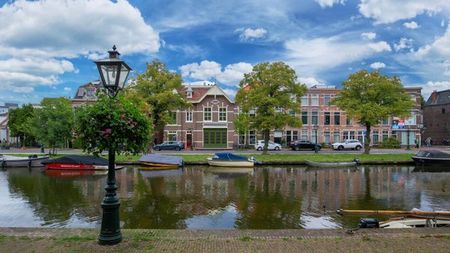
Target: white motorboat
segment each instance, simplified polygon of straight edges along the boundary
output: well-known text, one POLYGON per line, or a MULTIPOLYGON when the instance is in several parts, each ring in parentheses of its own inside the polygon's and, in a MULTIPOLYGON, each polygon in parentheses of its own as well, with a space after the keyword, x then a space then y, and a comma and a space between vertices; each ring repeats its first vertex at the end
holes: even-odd
POLYGON ((432 228, 437 227, 450 227, 450 219, 442 217, 438 217, 434 218, 430 217, 403 217, 399 218, 393 218, 386 221, 380 222, 379 225, 380 228, 409 228, 430 227, 432 228))
POLYGON ((248 158, 244 156, 241 156, 226 152, 222 152, 224 153, 216 153, 213 157, 207 158, 208 163, 210 166, 229 167, 253 167, 256 161, 252 158, 248 158))

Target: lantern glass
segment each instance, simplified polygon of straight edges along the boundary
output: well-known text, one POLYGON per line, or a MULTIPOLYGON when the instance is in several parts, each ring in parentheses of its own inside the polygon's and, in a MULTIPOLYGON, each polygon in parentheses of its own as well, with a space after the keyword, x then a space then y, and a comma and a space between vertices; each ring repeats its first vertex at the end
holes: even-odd
POLYGON ((109 65, 100 65, 100 69, 102 77, 104 84, 105 87, 109 89, 118 86, 117 82, 116 78, 117 79, 119 71, 120 64, 116 65, 111 65, 107 64, 109 65))

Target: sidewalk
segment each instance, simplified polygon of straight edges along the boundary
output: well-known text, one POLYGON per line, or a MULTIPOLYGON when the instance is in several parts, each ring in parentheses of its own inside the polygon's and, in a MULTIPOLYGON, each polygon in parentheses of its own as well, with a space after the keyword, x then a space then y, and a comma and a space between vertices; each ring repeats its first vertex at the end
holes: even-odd
POLYGON ((97 244, 98 230, 94 229, 10 228, 0 228, 0 252, 268 252, 272 253, 279 252, 448 252, 450 241, 450 228, 431 229, 427 228, 415 229, 375 229, 359 230, 349 235, 343 230, 324 229, 320 230, 186 230, 123 230, 123 241, 119 244, 112 246, 101 246, 97 244))

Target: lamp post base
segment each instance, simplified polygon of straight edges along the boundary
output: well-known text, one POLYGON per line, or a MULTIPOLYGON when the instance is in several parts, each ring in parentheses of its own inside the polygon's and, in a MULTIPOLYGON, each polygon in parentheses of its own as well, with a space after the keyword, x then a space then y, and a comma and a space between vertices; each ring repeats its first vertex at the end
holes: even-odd
POLYGON ((120 204, 118 200, 111 202, 107 202, 106 197, 102 204, 103 212, 101 230, 98 240, 98 243, 102 245, 113 245, 122 242, 122 235, 120 229, 119 212, 119 208, 120 204))

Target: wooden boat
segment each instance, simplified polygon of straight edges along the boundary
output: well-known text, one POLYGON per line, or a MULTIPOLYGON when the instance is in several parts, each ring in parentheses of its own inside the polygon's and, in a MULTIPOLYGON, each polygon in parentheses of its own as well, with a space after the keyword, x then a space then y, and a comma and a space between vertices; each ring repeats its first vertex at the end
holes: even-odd
POLYGON ((356 159, 350 162, 317 162, 306 160, 305 162, 308 166, 315 167, 322 167, 326 168, 339 167, 353 167, 359 165, 359 161, 356 159))
MULTIPOLYGON (((108 170, 108 160, 100 157, 85 155, 68 155, 58 158, 49 160, 44 162, 46 170, 108 170)), ((116 167, 117 170, 121 167, 116 167)))
POLYGON ((176 169, 183 166, 185 164, 184 163, 181 157, 176 156, 172 156, 157 154, 146 154, 142 156, 141 156, 139 160, 140 163, 142 167, 139 169, 144 170, 159 170, 172 169, 176 169))
POLYGON ((450 211, 423 211, 418 209, 414 209, 410 211, 402 210, 353 210, 343 209, 339 209, 335 212, 342 215, 348 214, 353 215, 387 215, 406 216, 410 215, 421 216, 425 216, 436 217, 441 216, 446 217, 450 217, 450 211))
POLYGON ((0 166, 1 168, 12 167, 39 167, 44 166, 43 163, 44 162, 50 158, 47 156, 42 156, 32 155, 27 157, 23 157, 7 155, 0 155, 0 166))
POLYGON ((424 151, 420 151, 414 156, 411 158, 415 161, 416 165, 429 166, 450 166, 450 154, 437 150, 422 150, 424 151))
POLYGON ((214 157, 207 158, 208 163, 210 166, 229 167, 253 167, 256 161, 252 158, 248 158, 244 156, 235 155, 235 154, 227 152, 222 152, 224 153, 215 153, 214 157))

